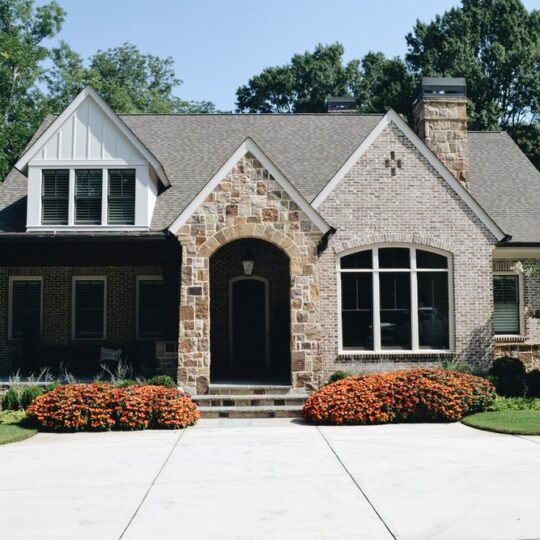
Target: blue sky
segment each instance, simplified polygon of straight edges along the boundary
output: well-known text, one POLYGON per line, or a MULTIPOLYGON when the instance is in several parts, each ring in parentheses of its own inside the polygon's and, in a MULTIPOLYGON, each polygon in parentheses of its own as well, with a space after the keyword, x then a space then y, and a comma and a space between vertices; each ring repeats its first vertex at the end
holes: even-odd
MULTIPOLYGON (((129 0, 57 0, 68 13, 65 25, 57 40, 64 39, 86 59, 98 49, 107 49, 129 40, 145 52, 174 58, 177 76, 184 81, 176 93, 185 100, 212 100, 220 110, 234 110, 236 88, 266 67, 286 63, 294 53, 310 50, 318 43, 342 42, 345 46, 346 59, 359 58, 369 51, 382 51, 388 56, 403 55, 406 49, 404 36, 410 31, 418 18, 425 21, 461 2, 451 0, 129 0)), ((540 9, 540 0, 524 0, 527 9, 540 9)), ((41 0, 37 4, 48 3, 41 0)))

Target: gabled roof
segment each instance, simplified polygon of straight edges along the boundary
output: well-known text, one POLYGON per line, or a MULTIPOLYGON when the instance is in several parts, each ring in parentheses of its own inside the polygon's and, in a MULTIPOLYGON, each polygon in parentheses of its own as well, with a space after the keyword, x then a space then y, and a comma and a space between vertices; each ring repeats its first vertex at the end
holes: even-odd
POLYGON ((540 173, 528 159, 506 132, 469 132, 470 173, 471 179, 470 186, 471 192, 505 232, 512 236, 511 242, 536 243, 540 242, 540 173))
POLYGON ((217 186, 227 176, 242 157, 248 153, 252 154, 272 176, 295 203, 304 212, 323 234, 327 233, 331 228, 313 207, 305 199, 285 176, 268 157, 252 138, 246 138, 225 162, 197 195, 190 203, 180 214, 171 225, 169 229, 175 235, 180 228, 191 216, 207 197, 217 186))
POLYGON ((126 125, 119 117, 91 86, 87 86, 82 90, 61 114, 55 118, 51 124, 37 137, 31 142, 15 165, 16 169, 22 172, 26 172, 26 168, 28 164, 37 154, 62 125, 66 122, 86 99, 91 99, 126 138, 155 170, 156 174, 166 188, 170 184, 161 164, 155 156, 126 125))
POLYGON ((389 110, 379 123, 351 155, 336 174, 312 201, 313 207, 318 208, 326 198, 345 176, 381 133, 388 125, 393 124, 399 129, 446 182, 494 236, 500 242, 508 237, 505 233, 480 205, 466 188, 461 184, 438 158, 395 111, 389 110))

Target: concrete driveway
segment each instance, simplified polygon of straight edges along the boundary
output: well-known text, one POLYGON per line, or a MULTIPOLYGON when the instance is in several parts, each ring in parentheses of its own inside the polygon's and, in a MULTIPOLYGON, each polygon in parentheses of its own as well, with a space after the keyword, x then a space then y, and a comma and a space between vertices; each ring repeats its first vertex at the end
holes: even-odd
POLYGON ((280 539, 469 539, 540 539, 540 437, 513 437, 482 432, 460 425, 401 425, 362 427, 316 427, 289 420, 207 420, 185 431, 160 431, 62 435, 42 434, 24 442, 0 447, 0 538, 19 539, 216 539, 225 540, 280 539))

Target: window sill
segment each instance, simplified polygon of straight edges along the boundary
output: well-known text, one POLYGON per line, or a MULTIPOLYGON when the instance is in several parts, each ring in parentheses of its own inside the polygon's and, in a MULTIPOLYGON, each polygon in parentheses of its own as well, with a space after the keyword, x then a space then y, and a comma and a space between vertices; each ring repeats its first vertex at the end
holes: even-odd
POLYGON ((127 225, 86 225, 88 226, 80 225, 40 225, 38 226, 28 226, 26 229, 27 232, 55 232, 59 231, 70 232, 107 232, 122 231, 145 232, 149 231, 149 226, 127 225))
POLYGON ((415 360, 421 361, 421 360, 437 358, 447 358, 453 356, 454 352, 437 350, 429 351, 412 351, 408 350, 402 351, 393 351, 340 351, 337 357, 338 361, 343 360, 359 359, 366 360, 387 360, 393 357, 400 360, 404 358, 414 361, 415 360))
POLYGON ((527 338, 525 336, 518 334, 510 334, 508 335, 495 335, 494 338, 495 342, 502 343, 518 342, 522 342, 526 341, 527 338))

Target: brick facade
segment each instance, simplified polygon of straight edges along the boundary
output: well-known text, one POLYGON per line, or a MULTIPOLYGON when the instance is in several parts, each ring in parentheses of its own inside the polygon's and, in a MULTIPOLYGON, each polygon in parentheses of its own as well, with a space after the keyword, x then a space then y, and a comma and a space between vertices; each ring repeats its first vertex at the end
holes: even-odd
POLYGON ((496 241, 471 211, 414 147, 401 131, 392 125, 384 130, 319 208, 320 213, 337 231, 330 241, 328 248, 321 256, 318 264, 319 278, 324 285, 321 289, 320 308, 324 322, 322 343, 325 375, 336 369, 351 369, 355 371, 367 371, 423 364, 434 365, 441 360, 428 353, 400 355, 379 354, 355 355, 338 355, 337 261, 339 254, 346 250, 366 248, 374 244, 399 243, 439 248, 451 255, 453 280, 455 354, 471 365, 480 368, 488 366, 493 354, 493 335, 491 314, 493 310, 492 287, 492 254, 496 241), (403 164, 394 174, 384 164, 392 152, 403 164))
MULTIPOLYGON (((69 358, 70 350, 75 355, 79 352, 96 357, 101 346, 123 349, 132 363, 145 362, 149 368, 155 356, 155 347, 152 341, 136 340, 136 277, 146 275, 162 275, 162 268, 158 266, 122 267, 31 267, 17 266, 15 267, 0 267, 0 374, 9 374, 20 367, 23 345, 21 340, 8 340, 8 300, 10 276, 42 276, 42 337, 39 343, 39 349, 49 362, 53 352, 63 359, 68 355, 68 364, 76 368, 77 358, 69 358), (107 276, 106 328, 106 340, 72 340, 72 280, 73 276, 107 276)), ((36 367, 40 367, 40 358, 33 360, 36 367)))

